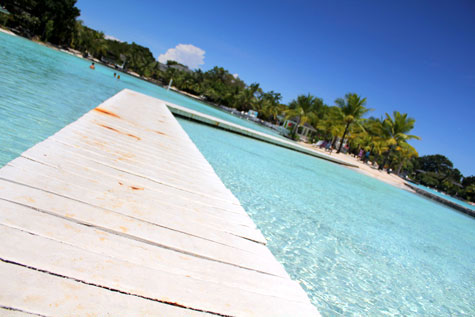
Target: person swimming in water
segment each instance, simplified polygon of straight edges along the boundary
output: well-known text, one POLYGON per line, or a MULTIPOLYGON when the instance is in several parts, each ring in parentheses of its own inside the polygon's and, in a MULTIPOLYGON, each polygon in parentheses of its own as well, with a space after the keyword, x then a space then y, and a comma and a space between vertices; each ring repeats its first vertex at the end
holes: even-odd
POLYGON ((117 79, 120 79, 120 75, 117 75, 117 79))
POLYGON ((93 61, 91 65, 90 64, 90 69, 94 70, 95 68, 95 64, 93 61))
POLYGON ((114 71, 114 75, 113 75, 115 79, 117 75, 114 71))

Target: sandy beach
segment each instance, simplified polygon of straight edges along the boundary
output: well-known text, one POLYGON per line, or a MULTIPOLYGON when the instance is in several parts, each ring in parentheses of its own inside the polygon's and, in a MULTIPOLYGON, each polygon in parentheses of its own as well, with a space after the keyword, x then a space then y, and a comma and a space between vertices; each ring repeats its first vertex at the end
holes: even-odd
MULTIPOLYGON (((405 186, 405 181, 401 178, 395 174, 389 174, 385 171, 380 171, 375 167, 369 164, 365 164, 356 157, 351 156, 347 154, 338 153, 334 150, 330 155, 334 157, 346 162, 357 165, 359 168, 347 167, 356 171, 375 178, 389 184, 405 190, 412 191, 408 186, 405 186)), ((301 145, 306 147, 328 155, 329 153, 323 149, 303 142, 297 142, 301 145)))
POLYGON ((17 36, 17 35, 10 31, 6 29, 0 27, 0 32, 2 32, 10 35, 17 36))

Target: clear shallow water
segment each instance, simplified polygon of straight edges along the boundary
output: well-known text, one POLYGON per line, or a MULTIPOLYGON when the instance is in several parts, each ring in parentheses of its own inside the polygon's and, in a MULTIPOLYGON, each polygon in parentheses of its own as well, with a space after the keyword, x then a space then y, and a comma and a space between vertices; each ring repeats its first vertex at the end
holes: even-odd
POLYGON ((437 191, 431 188, 425 186, 412 183, 410 184, 417 187, 418 187, 424 190, 437 196, 441 197, 445 199, 453 202, 464 207, 468 208, 472 210, 475 210, 475 206, 471 205, 466 202, 450 196, 437 191))
POLYGON ((89 62, 62 52, 55 51, 19 37, 14 37, 0 32, 0 128, 2 134, 0 138, 2 149, 0 153, 0 167, 33 145, 44 139, 123 89, 127 88, 196 110, 210 115, 270 134, 276 135, 274 131, 249 121, 240 119, 218 109, 207 106, 199 102, 120 72, 121 78, 119 81, 113 77, 114 70, 98 65, 94 71, 89 69, 89 62))
MULTIPOLYGON (((239 199, 268 239, 271 250, 284 265, 293 278, 299 280, 323 315, 428 315, 432 316, 475 315, 475 272, 475 223, 473 219, 440 205, 328 162, 268 144, 180 119, 183 126, 226 184, 239 199)), ((0 145, 0 166, 124 88, 132 89, 248 126, 264 129, 192 100, 123 74, 120 81, 114 80, 112 70, 98 66, 94 72, 88 69, 88 62, 38 45, 25 40, 0 33, 0 145)))
POLYGON ((442 316, 466 314, 475 315, 475 220, 428 200, 328 162, 236 135, 184 120, 179 121, 225 183, 238 198, 268 239, 271 250, 284 265, 293 278, 300 280, 323 315, 349 314, 364 315, 421 315, 442 316))

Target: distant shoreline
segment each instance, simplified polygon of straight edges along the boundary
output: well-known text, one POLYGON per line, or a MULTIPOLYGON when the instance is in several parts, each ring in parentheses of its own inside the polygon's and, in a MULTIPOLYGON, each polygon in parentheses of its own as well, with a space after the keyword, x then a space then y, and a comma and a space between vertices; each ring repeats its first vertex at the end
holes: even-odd
MULTIPOLYGON (((347 154, 339 153, 332 153, 331 155, 336 157, 341 160, 349 162, 353 164, 358 165, 358 169, 347 166, 346 167, 368 176, 379 180, 396 187, 412 193, 417 194, 432 200, 470 216, 475 217, 475 211, 456 203, 430 193, 422 189, 417 188, 407 181, 395 174, 389 174, 385 171, 381 171, 368 164, 366 164, 354 157, 347 154)), ((298 142, 302 145, 324 153, 324 150, 309 144, 301 142, 298 142)))
MULTIPOLYGON (((50 43, 32 39, 19 35, 5 28, 0 27, 0 32, 2 32, 14 36, 20 37, 46 47, 72 55, 81 59, 94 62, 109 68, 137 78, 158 86, 165 89, 167 86, 166 84, 154 79, 142 76, 134 72, 130 71, 125 71, 114 67, 95 58, 89 58, 82 56, 82 53, 69 47, 65 49, 50 43)), ((216 105, 208 102, 202 98, 198 96, 180 90, 173 86, 169 88, 177 93, 194 99, 214 108, 221 109, 216 105)))
MULTIPOLYGON (((439 199, 425 194, 425 192, 421 193, 407 182, 395 174, 388 174, 385 172, 377 170, 366 164, 346 154, 340 153, 331 153, 340 159, 348 162, 352 164, 358 165, 358 168, 347 167, 366 175, 384 182, 388 184, 412 193, 416 193, 439 202, 471 216, 475 217, 475 213, 467 208, 456 204, 455 203, 449 204, 443 202, 439 199), (454 204, 460 208, 453 207, 454 204)), ((166 89, 167 85, 154 79, 142 76, 132 71, 125 71, 103 62, 95 58, 88 58, 83 56, 82 53, 69 47, 65 49, 50 43, 32 39, 19 35, 7 29, 0 27, 0 32, 19 37, 29 40, 43 46, 80 58, 84 60, 96 63, 111 69, 134 77, 160 87, 166 89)), ((213 108, 223 111, 218 105, 210 103, 198 96, 180 90, 173 86, 169 88, 174 92, 195 100, 213 108)), ((300 144, 313 150, 323 151, 322 150, 310 144, 302 142, 297 142, 300 144)))
POLYGON ((0 27, 0 32, 8 34, 14 36, 19 36, 17 35, 11 31, 7 29, 0 27))

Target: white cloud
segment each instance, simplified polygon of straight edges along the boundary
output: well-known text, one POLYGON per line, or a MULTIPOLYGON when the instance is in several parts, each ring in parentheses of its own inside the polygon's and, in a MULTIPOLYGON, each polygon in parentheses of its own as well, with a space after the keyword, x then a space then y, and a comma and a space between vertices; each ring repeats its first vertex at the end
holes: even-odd
POLYGON ((104 35, 104 38, 108 40, 112 40, 120 42, 124 42, 119 39, 113 36, 109 35, 104 35))
POLYGON ((239 75, 236 73, 232 75, 234 76, 233 77, 236 79, 238 79, 239 75))
POLYGON ((168 60, 172 60, 178 62, 187 66, 192 69, 198 68, 199 66, 204 64, 205 51, 191 44, 179 44, 174 48, 168 49, 166 53, 162 54, 158 57, 158 61, 165 64, 168 60))

